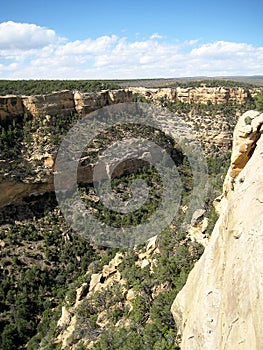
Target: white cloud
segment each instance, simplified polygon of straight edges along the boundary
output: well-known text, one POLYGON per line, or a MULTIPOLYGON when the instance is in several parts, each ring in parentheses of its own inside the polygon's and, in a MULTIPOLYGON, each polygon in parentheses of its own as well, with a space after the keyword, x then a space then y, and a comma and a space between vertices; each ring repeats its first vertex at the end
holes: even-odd
POLYGON ((52 30, 31 24, 7 22, 0 24, 0 73, 2 78, 11 79, 26 79, 30 78, 53 79, 102 79, 143 78, 166 77, 232 75, 250 75, 263 73, 263 47, 255 47, 251 44, 220 41, 201 44, 199 40, 190 39, 183 42, 170 43, 165 40, 159 41, 161 37, 157 32, 145 40, 138 40, 130 41, 126 38, 113 35, 109 36, 105 35, 94 39, 88 38, 84 40, 69 41, 61 38, 52 30))
POLYGON ((162 39, 163 37, 163 36, 157 33, 155 33, 151 35, 150 39, 154 40, 157 39, 162 39))
POLYGON ((11 21, 0 23, 0 46, 1 50, 15 50, 17 49, 22 50, 37 49, 45 46, 49 44, 54 43, 59 39, 56 34, 54 30, 49 29, 32 24, 22 23, 18 23, 11 21))
POLYGON ((105 50, 109 50, 118 40, 117 36, 115 35, 111 35, 113 36, 102 36, 94 40, 90 39, 82 40, 83 41, 77 40, 78 41, 69 42, 66 44, 58 48, 57 53, 57 54, 68 55, 88 54, 87 53, 93 54, 97 54, 105 52, 105 50))
POLYGON ((210 58, 214 58, 220 57, 223 55, 225 57, 231 57, 234 55, 241 53, 250 53, 254 51, 254 50, 253 46, 245 43, 226 42, 224 41, 215 41, 217 42, 205 44, 198 48, 193 49, 192 51, 192 55, 210 58))

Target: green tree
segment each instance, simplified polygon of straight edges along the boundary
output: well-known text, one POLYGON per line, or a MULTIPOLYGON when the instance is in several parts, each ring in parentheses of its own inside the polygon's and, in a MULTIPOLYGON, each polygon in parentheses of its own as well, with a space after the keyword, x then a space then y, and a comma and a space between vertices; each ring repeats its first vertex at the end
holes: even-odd
POLYGON ((263 111, 263 89, 260 93, 255 96, 255 100, 256 108, 258 111, 263 111))

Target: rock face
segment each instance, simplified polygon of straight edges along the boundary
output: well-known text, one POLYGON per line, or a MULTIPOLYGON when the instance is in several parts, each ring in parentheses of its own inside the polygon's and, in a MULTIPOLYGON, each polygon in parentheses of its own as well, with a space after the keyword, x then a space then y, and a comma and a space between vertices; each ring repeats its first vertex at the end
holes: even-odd
POLYGON ((132 87, 128 89, 110 90, 106 90, 95 92, 82 93, 78 91, 65 90, 42 95, 26 96, 0 96, 0 120, 4 120, 5 118, 23 115, 26 112, 34 116, 45 115, 67 115, 71 113, 77 113, 84 115, 99 108, 115 103, 131 102, 136 98, 162 102, 164 100, 172 102, 178 101, 186 103, 208 103, 209 100, 212 103, 220 103, 224 104, 230 102, 240 104, 244 104, 253 96, 257 93, 258 89, 247 89, 236 87, 211 87, 201 86, 203 87, 183 88, 179 87, 171 88, 155 88, 132 87))
POLYGON ((63 90, 65 91, 56 92, 45 95, 39 95, 24 97, 22 98, 25 109, 29 113, 34 116, 45 115, 68 115, 71 113, 75 112, 75 108, 73 96, 73 92, 68 90, 63 90))
POLYGON ((239 119, 234 131, 233 138, 233 148, 231 158, 231 165, 228 172, 224 185, 224 193, 228 192, 230 189, 230 185, 244 167, 250 158, 263 131, 263 115, 256 111, 246 111, 239 119))
POLYGON ((46 115, 69 115, 75 113, 77 113, 83 116, 86 114, 110 104, 128 102, 133 102, 133 92, 127 89, 121 89, 119 90, 105 90, 97 92, 93 92, 83 93, 76 91, 65 90, 48 94, 28 96, 0 96, 0 120, 4 120, 7 118, 11 118, 15 116, 21 116, 26 112, 34 117, 46 115))
POLYGON ((49 182, 35 183, 30 183, 18 182, 14 180, 5 180, 0 178, 0 194, 1 192, 0 201, 0 208, 9 204, 19 202, 23 198, 33 195, 54 191, 54 186, 52 180, 54 180, 50 177, 49 182))
POLYGON ((240 119, 235 129, 232 162, 225 184, 228 189, 225 193, 224 204, 221 208, 221 214, 212 234, 210 242, 201 258, 190 273, 186 284, 176 298, 172 306, 172 312, 179 329, 182 350, 222 350, 246 350, 250 348, 257 350, 263 349, 262 319, 263 311, 263 178, 263 138, 262 134, 263 114, 251 111, 244 114, 240 119))
POLYGON ((212 104, 224 104, 229 102, 231 103, 235 102, 239 104, 243 104, 247 102, 251 95, 254 95, 258 89, 252 89, 250 90, 238 87, 210 87, 202 86, 200 87, 193 87, 183 88, 179 87, 173 88, 159 88, 161 89, 154 88, 150 89, 141 87, 135 87, 129 88, 133 93, 148 100, 158 100, 162 101, 164 98, 169 101, 172 102, 178 101, 186 103, 202 103, 207 104, 209 100, 212 104))
POLYGON ((127 90, 106 90, 104 91, 89 93, 82 93, 78 91, 74 93, 74 102, 77 113, 83 116, 93 111, 111 104, 118 103, 133 102, 133 95, 131 91, 127 90))

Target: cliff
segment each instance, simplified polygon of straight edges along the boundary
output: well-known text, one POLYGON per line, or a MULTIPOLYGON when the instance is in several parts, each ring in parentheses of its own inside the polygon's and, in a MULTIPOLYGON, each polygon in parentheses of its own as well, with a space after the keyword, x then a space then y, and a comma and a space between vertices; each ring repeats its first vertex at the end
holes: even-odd
POLYGON ((115 103, 131 102, 136 98, 161 102, 165 100, 171 102, 198 103, 205 104, 209 101, 214 104, 224 104, 228 103, 245 104, 257 93, 258 89, 246 89, 238 87, 204 87, 184 88, 179 87, 173 88, 159 88, 151 89, 140 87, 131 87, 127 89, 111 90, 104 90, 97 92, 88 92, 84 93, 77 91, 65 90, 42 95, 26 96, 0 96, 0 120, 4 120, 22 115, 26 112, 34 116, 45 115, 63 115, 73 113, 84 115, 99 108, 115 103))
POLYGON ((151 88, 135 87, 129 88, 133 93, 143 97, 148 100, 160 101, 165 100, 172 102, 195 103, 205 104, 209 103, 216 104, 222 104, 231 103, 244 104, 253 96, 257 93, 258 89, 246 89, 239 87, 208 87, 204 85, 200 87, 190 87, 184 88, 180 87, 170 88, 151 88))
POLYGON ((213 231, 210 242, 201 258, 190 273, 186 284, 177 296, 172 306, 172 312, 179 329, 182 350, 222 350, 243 350, 252 349, 259 350, 263 348, 262 322, 263 308, 263 286, 262 279, 263 265, 262 261, 263 247, 262 233, 263 221, 263 158, 263 139, 262 135, 263 115, 254 111, 250 111, 241 116, 235 130, 231 165, 224 184, 224 191, 221 201, 220 210, 221 214, 213 231))

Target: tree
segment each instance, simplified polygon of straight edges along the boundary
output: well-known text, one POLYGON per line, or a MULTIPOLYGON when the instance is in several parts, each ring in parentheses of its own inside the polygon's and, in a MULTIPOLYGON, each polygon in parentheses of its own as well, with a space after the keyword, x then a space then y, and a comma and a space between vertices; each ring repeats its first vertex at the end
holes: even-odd
POLYGON ((263 113, 263 89, 260 93, 255 96, 255 100, 256 108, 258 111, 262 111, 263 113))

